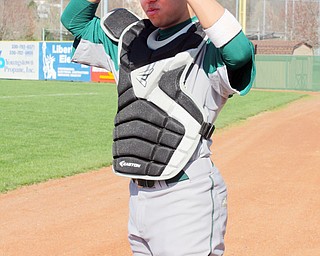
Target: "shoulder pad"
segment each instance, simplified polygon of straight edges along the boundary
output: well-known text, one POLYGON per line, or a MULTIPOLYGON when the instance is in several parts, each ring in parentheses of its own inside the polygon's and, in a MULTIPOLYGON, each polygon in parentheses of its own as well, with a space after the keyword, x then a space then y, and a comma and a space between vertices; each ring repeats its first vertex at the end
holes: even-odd
POLYGON ((139 17, 130 11, 126 9, 122 8, 118 8, 113 10, 105 15, 101 20, 101 27, 108 37, 114 41, 118 42, 123 31, 130 25, 140 20, 140 17, 139 17))

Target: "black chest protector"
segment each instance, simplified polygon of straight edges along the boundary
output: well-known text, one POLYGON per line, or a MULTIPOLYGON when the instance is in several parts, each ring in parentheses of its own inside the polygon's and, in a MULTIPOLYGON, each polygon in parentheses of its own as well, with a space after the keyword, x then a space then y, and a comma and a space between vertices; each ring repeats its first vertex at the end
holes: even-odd
POLYGON ((211 137, 214 126, 204 121, 205 116, 202 108, 198 106, 184 88, 184 83, 193 65, 193 60, 205 43, 205 34, 199 24, 191 24, 186 32, 169 41, 162 46, 155 49, 150 48, 148 41, 155 32, 156 28, 147 20, 141 20, 132 26, 124 33, 119 42, 120 51, 120 66, 118 88, 118 111, 115 118, 114 140, 113 147, 113 169, 115 173, 124 176, 153 180, 162 180, 172 178, 183 169, 195 151, 201 138, 207 139, 211 137))

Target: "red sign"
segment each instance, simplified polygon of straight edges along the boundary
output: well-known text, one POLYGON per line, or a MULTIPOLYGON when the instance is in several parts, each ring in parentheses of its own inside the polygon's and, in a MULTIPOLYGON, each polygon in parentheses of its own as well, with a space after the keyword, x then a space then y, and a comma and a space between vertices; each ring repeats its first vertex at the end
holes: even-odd
POLYGON ((91 80, 95 82, 100 82, 115 83, 115 80, 113 74, 111 72, 101 68, 93 67, 91 69, 91 80))

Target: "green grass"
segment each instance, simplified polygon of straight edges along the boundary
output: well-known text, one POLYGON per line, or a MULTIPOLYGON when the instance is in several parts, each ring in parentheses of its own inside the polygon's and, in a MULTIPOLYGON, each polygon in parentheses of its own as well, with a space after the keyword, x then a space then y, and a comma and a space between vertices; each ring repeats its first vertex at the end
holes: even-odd
POLYGON ((0 192, 7 191, 22 185, 35 183, 53 178, 62 177, 110 165, 111 161, 111 151, 113 119, 116 109, 116 89, 114 84, 107 84, 33 81, 0 81, 0 97, 1 119, 0 134, 0 192))
POLYGON ((243 121, 252 116, 254 116, 262 112, 274 110, 278 108, 282 107, 291 102, 301 98, 308 96, 299 92, 287 92, 265 91, 253 90, 243 97, 235 96, 228 100, 226 104, 222 110, 216 122, 216 128, 219 129, 224 128, 228 126, 237 124, 243 121))
MULTIPOLYGON (((0 107, 1 111, 0 124, 0 192, 8 191, 21 186, 40 182, 50 179, 63 177, 98 169, 111 164, 111 160, 113 120, 116 109, 116 88, 114 84, 38 81, 0 80, 0 107)), ((222 128, 256 114, 282 105, 303 96, 297 93, 287 93, 252 91, 245 97, 233 97, 227 104, 218 119, 217 127, 222 128)))

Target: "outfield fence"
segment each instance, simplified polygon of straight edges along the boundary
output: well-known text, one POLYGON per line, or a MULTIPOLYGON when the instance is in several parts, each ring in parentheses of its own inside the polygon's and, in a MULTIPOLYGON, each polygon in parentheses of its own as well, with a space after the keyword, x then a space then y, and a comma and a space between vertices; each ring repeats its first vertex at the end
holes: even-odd
MULTIPOLYGON (((113 82, 114 79, 111 73, 105 70, 95 68, 71 62, 72 46, 72 42, 15 42, 0 42, 0 79, 54 80, 77 81, 113 82)), ((257 76, 254 84, 254 88, 271 89, 298 90, 320 91, 320 56, 302 56, 280 55, 256 55, 257 76)))
POLYGON ((79 64, 71 62, 72 48, 72 42, 48 42, 10 41, 0 41, 0 79, 12 79, 35 80, 49 80, 72 81, 76 81, 87 82, 91 81, 100 82, 114 82, 114 78, 112 74, 106 70, 79 64))
POLYGON ((315 91, 320 91, 320 56, 300 56, 278 55, 256 55, 256 61, 257 75, 253 88, 270 89, 298 90, 315 91))

